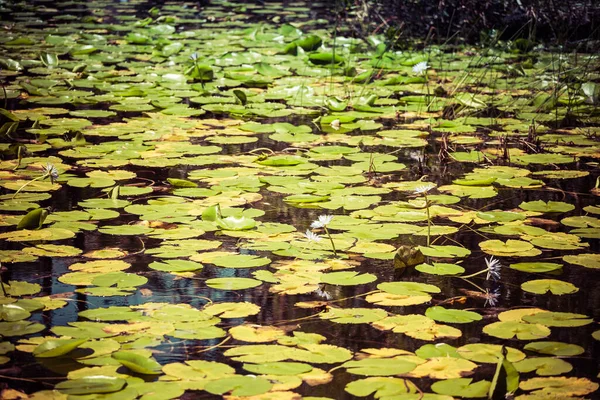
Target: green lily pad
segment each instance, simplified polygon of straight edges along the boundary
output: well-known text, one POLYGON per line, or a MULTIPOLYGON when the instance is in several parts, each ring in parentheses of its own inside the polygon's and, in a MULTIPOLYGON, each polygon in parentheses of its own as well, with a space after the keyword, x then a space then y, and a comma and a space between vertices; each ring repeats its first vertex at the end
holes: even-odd
POLYGON ((44 342, 35 348, 33 352, 33 355, 39 358, 48 358, 61 356, 70 352, 89 340, 87 339, 58 339, 56 340, 48 340, 44 342))
POLYGON ((535 200, 537 201, 524 202, 519 205, 520 208, 524 210, 531 211, 546 213, 552 212, 553 213, 559 213, 572 211, 575 207, 574 205, 562 202, 548 201, 547 203, 541 200, 535 200))
POLYGON ((504 339, 510 339, 514 337, 520 340, 534 340, 544 338, 549 336, 551 332, 550 329, 543 325, 539 324, 534 324, 515 321, 499 321, 487 325, 483 328, 483 332, 492 336, 504 339))
POLYGON ((560 342, 550 341, 537 341, 539 342, 529 343, 524 346, 524 350, 533 351, 538 353, 559 356, 569 357, 570 356, 576 356, 584 353, 585 351, 583 347, 573 344, 560 342))
POLYGON ((577 255, 567 255, 563 256, 563 260, 569 263, 579 265, 588 268, 596 269, 600 269, 600 254, 581 254, 577 255))
POLYGON ((561 375, 570 372, 573 368, 571 364, 559 358, 545 357, 538 357, 536 358, 530 358, 514 363, 515 368, 521 373, 525 373, 535 371, 537 375, 544 376, 561 375))
POLYGON ((208 382, 204 388, 209 393, 221 395, 228 393, 233 396, 253 396, 262 394, 268 392, 273 386, 269 381, 263 378, 251 376, 239 376, 235 376, 222 378, 208 382))
POLYGON ((345 367, 348 373, 359 375, 374 376, 388 376, 406 373, 412 370, 416 367, 416 364, 409 361, 396 358, 392 359, 368 358, 356 361, 349 361, 341 365, 345 367))
POLYGON ((311 365, 303 363, 291 362, 271 362, 273 363, 253 364, 244 364, 243 368, 249 372, 262 375, 266 374, 273 375, 297 375, 311 371, 313 368, 311 365))
POLYGON ((385 318, 388 314, 383 310, 375 308, 376 309, 362 308, 329 308, 327 312, 319 315, 320 318, 330 320, 336 323, 347 324, 371 323, 385 318))
POLYGON ((533 280, 522 283, 521 287, 524 291, 537 294, 541 294, 550 293, 556 295, 570 294, 578 292, 579 290, 576 286, 568 282, 552 279, 540 279, 538 280, 533 280))
POLYGON ((151 375, 162 374, 161 365, 153 359, 134 352, 126 351, 120 351, 112 353, 111 357, 134 372, 141 374, 151 375))
POLYGON ((56 390, 67 395, 79 395, 96 394, 117 392, 123 388, 126 383, 125 379, 112 376, 95 375, 87 377, 59 382, 55 387, 56 390))
POLYGON ((374 275, 369 273, 361 274, 357 272, 351 271, 342 271, 338 272, 333 272, 321 275, 321 282, 334 285, 348 286, 352 286, 374 282, 378 278, 374 275))
POLYGON ((490 382, 485 380, 475 382, 470 378, 455 378, 434 382, 431 387, 431 390, 439 394, 469 398, 480 398, 487 397, 490 386, 490 382))
POLYGON ((576 327, 588 325, 594 321, 585 315, 581 314, 562 312, 540 312, 535 314, 523 316, 523 320, 530 323, 539 324, 551 327, 576 327))
POLYGON ((427 309, 425 313, 426 316, 433 319, 437 321, 448 323, 468 323, 481 320, 482 316, 479 314, 471 311, 451 309, 447 309, 441 306, 434 306, 427 309))
POLYGON ((554 271, 558 270, 562 268, 562 264, 542 262, 528 262, 524 263, 520 263, 510 264, 509 268, 524 272, 538 273, 542 273, 554 271))
POLYGON ((247 278, 213 278, 206 281, 207 286, 214 289, 225 290, 240 290, 252 288, 260 286, 263 282, 255 279, 247 278))

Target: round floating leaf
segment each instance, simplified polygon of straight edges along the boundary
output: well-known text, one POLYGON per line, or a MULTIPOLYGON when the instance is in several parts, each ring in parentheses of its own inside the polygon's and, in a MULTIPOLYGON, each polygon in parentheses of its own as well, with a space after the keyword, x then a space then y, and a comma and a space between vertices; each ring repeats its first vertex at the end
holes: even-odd
POLYGON ((530 358, 514 363, 514 366, 518 372, 525 373, 535 371, 537 375, 545 376, 558 375, 570 372, 573 368, 571 364, 559 358, 545 357, 539 357, 537 358, 530 358))
POLYGON ((0 239, 5 239, 10 242, 19 241, 49 241, 69 239, 75 236, 74 232, 70 230, 59 228, 44 228, 37 230, 22 230, 10 232, 7 232, 0 234, 0 239))
POLYGON ((596 269, 600 269, 600 254, 581 254, 577 255, 569 255, 563 256, 563 260, 569 263, 579 265, 588 268, 596 269))
POLYGON ((551 334, 550 329, 543 325, 537 324, 533 324, 515 321, 499 321, 487 325, 483 328, 483 332, 489 335, 503 339, 510 339, 514 337, 520 340, 535 340, 547 337, 551 334))
POLYGON ((252 315, 257 315, 260 311, 260 307, 254 304, 246 302, 236 303, 232 303, 229 302, 225 303, 214 303, 206 307, 202 310, 206 313, 214 316, 218 316, 222 318, 241 318, 252 315))
POLYGON ((416 266, 415 269, 421 272, 433 275, 440 275, 444 276, 449 275, 457 275, 462 273, 466 270, 459 265, 446 263, 437 263, 433 262, 432 265, 424 263, 416 266))
POLYGON ((0 335, 9 337, 14 336, 21 336, 36 333, 41 331, 45 329, 44 325, 38 323, 27 321, 16 321, 12 322, 0 322, 0 335))
POLYGON ((414 352, 419 357, 426 359, 437 357, 462 358, 457 352, 455 347, 444 343, 439 343, 434 345, 432 344, 427 344, 422 346, 414 352))
POLYGON ((518 206, 523 210, 539 212, 546 213, 550 212, 555 213, 559 213, 572 211, 575 207, 574 205, 563 202, 549 201, 547 203, 541 200, 535 200, 537 201, 523 202, 518 206))
POLYGON ((431 390, 437 393, 451 396, 455 396, 469 398, 478 398, 487 397, 491 382, 484 380, 475 382, 470 378, 456 378, 454 379, 450 379, 434 382, 431 386, 431 390))
POLYGON ((447 323, 469 323, 474 321, 478 321, 482 319, 481 315, 475 312, 463 310, 447 309, 441 306, 434 306, 428 308, 425 313, 426 316, 434 320, 447 323))
POLYGON ((371 323, 382 319, 387 316, 387 312, 383 310, 375 308, 374 309, 366 308, 353 308, 343 309, 330 307, 326 313, 319 314, 320 318, 330 320, 336 323, 347 324, 371 323))
POLYGON ((109 393, 116 392, 122 389, 126 382, 124 379, 112 376, 96 375, 92 376, 64 381, 59 383, 55 387, 55 389, 67 395, 82 395, 102 393, 109 393))
POLYGON ((510 264, 509 268, 524 272, 539 273, 543 273, 558 270, 562 268, 562 264, 542 262, 528 262, 524 263, 520 263, 510 264))
POLYGON ((107 225, 98 229, 99 232, 112 235, 119 235, 134 236, 142 235, 150 233, 154 231, 154 229, 146 226, 140 225, 107 225))
POLYGON ((40 358, 48 358, 61 356, 67 354, 87 341, 89 339, 58 339, 54 340, 48 340, 44 342, 35 348, 33 352, 33 355, 40 358))
POLYGON ((544 294, 549 292, 552 294, 557 295, 570 294, 578 292, 579 290, 576 286, 568 282, 558 280, 550 279, 540 279, 538 280, 533 280, 525 282, 521 284, 521 288, 525 291, 532 293, 539 294, 544 294))
POLYGON ((173 272, 177 273, 184 272, 192 272, 201 270, 204 266, 201 264, 193 261, 185 260, 178 260, 167 260, 164 262, 159 262, 155 261, 148 265, 149 268, 160 271, 167 272, 173 272))
POLYGON ((114 286, 118 288, 129 288, 142 285, 148 282, 148 278, 134 274, 121 272, 113 272, 111 273, 103 274, 97 277, 92 280, 92 284, 103 287, 109 287, 114 286))
POLYGON ((524 346, 524 350, 533 351, 538 353, 559 356, 576 356, 584 353, 585 351, 583 347, 573 344, 565 343, 561 342, 547 341, 538 341, 540 342, 529 343, 524 346))
POLYGON ((521 256, 536 256, 542 253, 531 244, 531 243, 520 240, 514 240, 510 239, 505 242, 498 240, 488 240, 479 243, 479 246, 485 253, 498 256, 518 257, 521 256))
POLYGON ((428 247, 422 246, 418 247, 421 252, 426 256, 445 258, 465 257, 472 253, 471 251, 465 248, 456 246, 449 245, 445 246, 437 245, 432 245, 428 247))
POLYGON ((337 272, 333 272, 321 275, 321 282, 334 285, 351 286, 370 283, 376 281, 377 277, 371 273, 360 274, 354 271, 341 271, 337 272))
POLYGON ((272 261, 269 258, 246 254, 234 254, 226 252, 209 252, 207 253, 200 253, 196 254, 191 258, 195 261, 199 261, 216 265, 216 266, 228 268, 250 268, 263 266, 268 264, 272 261))
POLYGON ((541 324, 550 327, 577 327, 586 325, 592 323, 594 320, 585 315, 572 313, 560 312, 539 312, 539 313, 524 316, 523 320, 527 322, 541 324))
POLYGON ((386 282, 378 285, 377 288, 391 294, 398 295, 407 295, 411 296, 428 295, 428 293, 440 293, 441 289, 434 285, 427 284, 415 282, 386 282))
POLYGON ((0 321, 10 321, 8 322, 23 320, 29 318, 31 315, 29 311, 20 306, 16 304, 0 304, 0 321))
POLYGON ((242 367, 246 370, 252 373, 264 375, 264 374, 277 375, 296 375, 308 372, 314 368, 311 365, 303 363, 291 362, 271 362, 273 363, 253 364, 244 364, 242 367))
POLYGON ((229 334, 237 340, 256 343, 268 342, 276 340, 286 334, 284 330, 270 326, 248 325, 240 325, 230 328, 229 334))
MULTIPOLYGON (((371 377, 354 381, 346 385, 345 391, 353 395, 362 397, 374 394, 375 398, 385 398, 397 396, 401 396, 405 394, 413 393, 417 393, 417 388, 413 383, 406 379, 387 377, 371 377)), ((424 400, 428 397, 423 397, 424 400)))
POLYGON ((247 278, 218 278, 208 279, 206 282, 207 286, 214 289, 225 290, 240 290, 257 287, 261 285, 263 282, 255 279, 247 278))
POLYGON ((36 294, 41 291, 41 286, 36 283, 31 283, 19 281, 8 281, 8 285, 5 284, 5 289, 9 295, 14 296, 23 296, 36 294))
POLYGON ((487 221, 496 222, 504 222, 502 223, 520 220, 524 220, 526 218, 524 214, 517 213, 513 212, 497 211, 492 211, 488 212, 479 212, 475 215, 479 218, 487 221))
POLYGON ((124 351, 120 351, 112 353, 111 357, 134 372, 142 374, 151 375, 162 374, 161 365, 153 359, 134 352, 124 351))
POLYGON ((219 379, 208 382, 204 388, 209 393, 221 395, 228 393, 233 396, 256 396, 268 392, 273 386, 269 381, 263 378, 251 376, 234 376, 219 379))
POLYGON ((459 378, 465 375, 467 375, 477 367, 477 364, 470 361, 458 358, 448 357, 435 357, 430 359, 426 362, 417 366, 414 370, 410 372, 410 376, 418 377, 420 378, 428 376, 433 379, 448 379, 459 378))
POLYGON ((374 376, 387 376, 403 374, 412 371, 416 366, 416 364, 412 362, 398 358, 387 359, 385 358, 367 358, 357 361, 349 361, 341 365, 345 367, 348 373, 359 375, 374 376))
POLYGON ((566 398, 573 396, 584 396, 597 390, 600 385, 585 378, 569 377, 540 378, 533 378, 520 382, 519 387, 520 389, 528 391, 535 390, 532 394, 536 394, 542 397, 551 398, 561 397, 566 398))
MULTIPOLYGON (((482 363, 497 363, 502 356, 502 346, 491 344, 477 343, 475 344, 468 344, 460 347, 456 350, 462 357, 475 362, 482 363)), ((506 347, 507 351, 506 359, 511 362, 519 361, 525 358, 525 354, 518 350, 510 347, 506 347)))

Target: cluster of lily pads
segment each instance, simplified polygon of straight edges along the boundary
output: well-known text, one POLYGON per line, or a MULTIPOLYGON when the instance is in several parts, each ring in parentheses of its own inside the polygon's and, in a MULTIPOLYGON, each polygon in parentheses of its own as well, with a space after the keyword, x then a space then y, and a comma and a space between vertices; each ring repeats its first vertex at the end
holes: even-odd
POLYGON ((585 399, 599 389, 590 368, 600 334, 593 318, 600 307, 592 292, 599 268, 600 206, 596 205, 600 128, 600 63, 594 54, 551 54, 540 48, 517 52, 506 48, 459 48, 429 45, 425 51, 397 50, 381 35, 359 40, 311 15, 327 4, 269 3, 259 6, 218 0, 202 9, 195 2, 148 8, 144 2, 59 2, 0 3, 0 13, 12 22, 0 42, 0 78, 6 104, 0 111, 0 188, 0 261, 3 266, 0 297, 0 366, 26 368, 18 360, 33 360, 63 379, 6 377, 10 386, 0 397, 15 398, 30 384, 51 383, 52 388, 29 393, 33 399, 172 399, 198 390, 232 399, 318 399, 373 396, 386 400, 483 398, 515 393, 519 399, 585 399), (57 269, 44 271, 53 281, 23 271, 50 260, 57 269), (41 318, 70 308, 70 320, 46 325, 41 318))

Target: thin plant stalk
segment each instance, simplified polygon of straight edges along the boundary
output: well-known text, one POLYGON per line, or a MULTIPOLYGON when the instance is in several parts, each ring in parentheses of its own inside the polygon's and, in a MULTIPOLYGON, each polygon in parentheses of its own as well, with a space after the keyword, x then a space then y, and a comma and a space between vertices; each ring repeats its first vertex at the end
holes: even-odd
POLYGON ((427 218, 427 244, 428 248, 430 246, 431 230, 431 218, 430 214, 429 203, 426 192, 423 193, 425 199, 425 203, 427 218))
POLYGON ((324 226, 325 233, 326 233, 329 239, 332 246, 333 251, 335 256, 337 257, 337 253, 335 245, 330 233, 329 232, 326 226, 324 226))
POLYGON ((45 173, 45 174, 31 180, 22 185, 13 195, 12 198, 14 199, 18 194, 21 190, 30 184, 38 180, 44 179, 49 176, 50 176, 50 173, 45 173))

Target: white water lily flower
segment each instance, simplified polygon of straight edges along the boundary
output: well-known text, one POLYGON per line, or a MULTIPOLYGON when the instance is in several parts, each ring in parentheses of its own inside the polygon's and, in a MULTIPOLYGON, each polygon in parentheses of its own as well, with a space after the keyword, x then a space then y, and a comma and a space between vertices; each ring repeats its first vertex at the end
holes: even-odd
POLYGON ((52 182, 52 183, 59 177, 59 173, 57 169, 53 164, 49 163, 47 163, 43 168, 44 172, 49 176, 52 182))
POLYGON ((499 259, 495 259, 493 256, 488 259, 489 258, 485 258, 486 265, 488 270, 486 278, 487 281, 491 278, 494 280, 499 280, 500 278, 500 270, 502 266, 499 259))
POLYGON ((414 65, 412 68, 413 73, 417 75, 421 75, 425 73, 425 72, 429 67, 427 62, 425 60, 414 65))
POLYGON ((338 130, 340 129, 340 120, 338 119, 334 119, 330 124, 330 125, 333 129, 338 130))
POLYGON ((317 228, 322 228, 326 226, 330 223, 334 216, 330 215, 320 215, 317 220, 311 223, 310 227, 314 229, 317 228))
POLYGON ((307 229, 307 230, 304 234, 305 238, 308 239, 309 242, 318 242, 322 240, 322 237, 318 235, 307 229))
POLYGON ((433 188, 429 187, 431 186, 427 186, 423 185, 424 186, 419 186, 414 189, 414 192, 417 194, 421 194, 426 193, 433 188))
POLYGON ((197 52, 195 52, 191 54, 189 58, 194 61, 198 60, 199 56, 197 52))

